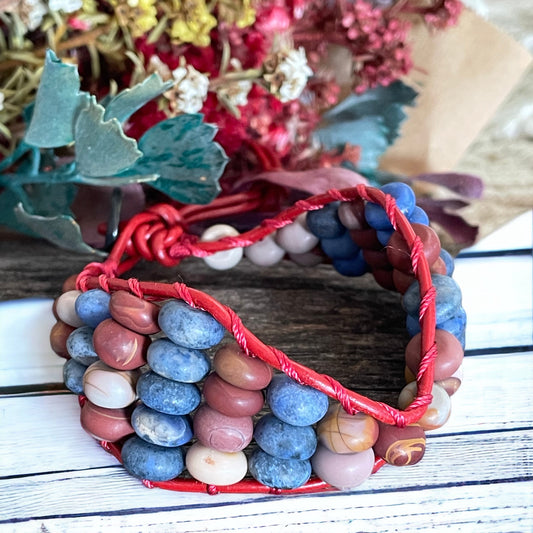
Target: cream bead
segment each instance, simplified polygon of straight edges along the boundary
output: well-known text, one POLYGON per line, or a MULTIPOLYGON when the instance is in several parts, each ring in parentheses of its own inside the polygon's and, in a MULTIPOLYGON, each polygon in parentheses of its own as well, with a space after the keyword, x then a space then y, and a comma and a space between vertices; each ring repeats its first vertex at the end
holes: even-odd
MULTIPOLYGON (((218 252, 212 255, 203 258, 207 265, 216 270, 227 270, 236 266, 242 258, 243 254, 243 250, 241 247, 238 247, 227 250, 218 252)), ((201 236, 200 240, 205 242, 208 241, 215 241, 225 237, 234 237, 239 235, 239 232, 232 226, 225 224, 216 224, 206 229, 201 236)))
MULTIPOLYGON (((451 412, 451 399, 444 388, 434 383, 431 392, 432 400, 422 418, 416 423, 425 430, 430 430, 439 428, 447 422, 451 412)), ((399 409, 406 409, 412 403, 416 396, 417 392, 417 382, 411 382, 404 387, 400 393, 398 400, 399 409)))
POLYGON ((341 202, 338 208, 338 216, 341 222, 347 229, 352 230, 358 230, 363 229, 361 222, 354 212, 354 210, 350 202, 341 202))
POLYGON ((275 240, 273 234, 265 236, 266 237, 250 246, 246 247, 244 250, 244 254, 250 261, 256 265, 265 267, 268 266, 273 266, 283 259, 286 251, 278 245, 275 240))
POLYGON ((277 244, 289 253, 298 254, 302 254, 310 251, 319 243, 319 239, 307 228, 306 219, 306 213, 303 213, 297 217, 294 222, 278 230, 276 237, 277 244))
POLYGON ((82 292, 78 290, 71 290, 61 294, 56 301, 56 305, 55 310, 60 320, 73 327, 80 327, 85 324, 77 314, 75 308, 75 303, 78 297, 82 292))

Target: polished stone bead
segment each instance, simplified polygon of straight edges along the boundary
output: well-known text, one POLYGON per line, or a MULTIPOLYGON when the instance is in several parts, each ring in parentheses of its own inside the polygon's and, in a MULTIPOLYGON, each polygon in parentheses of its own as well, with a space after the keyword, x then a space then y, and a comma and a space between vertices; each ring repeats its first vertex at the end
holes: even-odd
POLYGON ((67 339, 66 345, 69 355, 83 365, 88 366, 99 360, 93 344, 93 329, 88 326, 83 326, 74 330, 67 339))
MULTIPOLYGON (((227 270, 236 266, 242 258, 243 254, 243 247, 236 247, 227 250, 221 251, 205 257, 203 259, 207 265, 216 270, 227 270)), ((206 229, 201 236, 200 241, 216 241, 225 237, 235 237, 239 236, 239 232, 232 226, 225 224, 217 224, 206 229)))
POLYGON ((83 382, 84 393, 91 402, 101 407, 112 408, 121 408, 126 407, 134 402, 137 398, 135 387, 139 374, 138 370, 122 371, 111 368, 101 361, 98 361, 89 366, 84 375, 83 382))
POLYGON ((179 447, 163 447, 149 443, 137 436, 133 436, 124 443, 121 454, 124 467, 133 476, 144 480, 159 481, 167 481, 175 478, 181 474, 184 468, 183 450, 179 447))
POLYGON ((245 476, 248 468, 246 455, 241 451, 230 453, 212 449, 196 442, 188 450, 186 456, 186 466, 190 475, 197 480, 210 485, 225 486, 234 484, 242 480, 245 476))
POLYGON ((77 299, 82 293, 80 290, 70 290, 60 295, 56 300, 54 304, 54 308, 57 315, 57 318, 69 325, 77 328, 85 325, 81 318, 77 314, 75 308, 75 303, 77 299))
POLYGON ((253 264, 264 267, 268 266, 272 266, 280 262, 285 255, 285 250, 278 245, 275 240, 275 235, 271 234, 265 237, 261 240, 245 248, 244 249, 244 254, 253 264))
POLYGON ((146 362, 146 352, 151 341, 149 337, 135 332, 123 326, 111 318, 101 322, 94 331, 93 340, 95 350, 101 360, 105 362, 108 366, 121 370, 131 370, 143 366, 146 362))
POLYGON ((361 249, 356 255, 350 258, 346 259, 333 259, 332 263, 334 268, 338 272, 342 275, 352 277, 361 276, 368 271, 368 266, 363 256, 361 249))
POLYGON ((88 367, 80 363, 74 359, 70 359, 64 362, 63 369, 63 380, 67 388, 72 392, 79 395, 83 393, 83 376, 87 368, 88 367))
POLYGON ((131 423, 136 433, 144 440, 153 444, 166 447, 173 447, 180 446, 188 442, 192 439, 193 433, 190 421, 188 417, 181 415, 172 415, 159 412, 150 408, 143 404, 139 404, 132 413, 131 418, 131 423))
POLYGON ((431 266, 430 264, 430 269, 431 273, 434 273, 444 275, 448 275, 447 268, 447 267, 443 259, 439 256, 436 260, 431 266))
MULTIPOLYGON (((437 381, 450 377, 459 367, 463 360, 464 352, 460 343, 454 335, 445 330, 437 329, 435 332, 435 338, 438 354, 434 361, 434 380, 437 381)), ((413 373, 417 372, 421 357, 421 334, 419 333, 412 338, 407 345, 405 351, 405 357, 407 365, 413 373)))
POLYGON ((246 355, 236 342, 231 342, 219 348, 216 353, 213 360, 213 367, 217 374, 225 381, 239 388, 250 390, 260 390, 267 387, 272 378, 272 368, 266 363, 260 359, 246 355))
POLYGON ((267 401, 273 413, 280 419, 290 424, 297 426, 302 426, 311 425, 315 423, 323 417, 327 411, 329 403, 327 395, 311 387, 305 385, 301 385, 284 374, 277 374, 272 380, 267 390, 267 401))
MULTIPOLYGON (((449 332, 459 340, 464 351, 465 345, 466 313, 461 306, 457 310, 455 315, 444 321, 436 324, 438 329, 442 329, 449 332)), ((406 321, 406 328, 410 336, 414 336, 421 331, 418 319, 407 314, 406 321)))
POLYGON ((264 485, 275 488, 282 489, 293 489, 302 486, 309 480, 311 473, 311 464, 309 460, 285 459, 269 455, 258 447, 252 454, 249 460, 249 470, 251 475, 258 481, 264 485))
POLYGON ((394 285, 395 290, 401 294, 404 294, 416 279, 413 274, 407 274, 403 272, 396 269, 393 269, 392 273, 392 277, 394 285))
MULTIPOLYGON (((463 380, 464 372, 462 364, 453 375, 449 377, 442 380, 435 381, 436 384, 440 386, 446 391, 449 396, 452 396, 460 387, 463 380)), ((406 365, 405 370, 405 379, 406 383, 410 383, 416 380, 416 376, 406 365)))
POLYGON ((393 270, 389 269, 381 268, 373 268, 371 272, 376 282, 382 287, 388 290, 396 290, 394 283, 393 276, 393 270))
POLYGON ((343 226, 350 230, 357 230, 364 229, 366 224, 364 216, 364 200, 359 199, 349 202, 341 202, 337 212, 339 219, 343 226))
POLYGON ((376 232, 376 236, 379 242, 382 246, 383 247, 387 246, 394 232, 391 228, 390 230, 377 230, 376 232))
MULTIPOLYGON (((400 182, 392 182, 381 187, 381 191, 395 198, 397 207, 408 219, 412 213, 416 205, 416 197, 414 191, 407 184, 400 182)), ((378 204, 368 202, 365 207, 365 217, 369 225, 378 230, 387 230, 393 228, 384 209, 378 204)))
POLYGON ((193 421, 194 434, 203 445, 213 449, 225 452, 234 452, 242 450, 251 442, 253 434, 253 421, 251 416, 244 416, 234 417, 225 415, 206 405, 202 405, 195 413, 193 421))
POLYGON ((65 323, 60 320, 58 320, 51 329, 50 334, 50 345, 52 349, 57 355, 66 359, 70 358, 67 347, 66 343, 69 336, 76 328, 65 323))
POLYGON ((289 259, 298 265, 307 268, 316 266, 320 264, 324 261, 326 257, 324 253, 319 248, 315 247, 311 251, 299 254, 289 253, 289 259))
MULTIPOLYGON (((446 423, 449 418, 451 411, 451 402, 450 397, 442 387, 434 383, 431 392, 432 400, 422 418, 416 423, 425 430, 431 430, 440 428, 446 423)), ((406 409, 415 399, 417 391, 417 382, 411 382, 406 385, 400 393, 398 400, 398 405, 400 409, 406 409)))
POLYGON ((158 321, 162 330, 170 340, 181 346, 194 349, 207 349, 219 343, 222 339, 225 333, 224 327, 207 312, 199 309, 192 308, 186 303, 180 300, 170 300, 163 305, 159 313, 158 321))
POLYGON ((445 249, 441 249, 440 256, 441 258, 444 262, 446 266, 446 275, 451 276, 452 276, 454 271, 455 265, 454 260, 450 253, 446 250, 445 249))
POLYGON ((111 316, 119 323, 125 327, 138 333, 147 335, 156 333, 160 331, 157 319, 159 312, 159 306, 129 293, 126 291, 121 290, 113 293, 110 300, 109 305, 111 316))
POLYGON ((311 251, 319 242, 319 238, 314 235, 308 228, 306 222, 306 213, 303 213, 296 218, 293 223, 287 225, 280 229, 276 233, 276 241, 279 246, 289 253, 302 254, 311 251))
POLYGON ((252 416, 259 412, 262 408, 264 403, 264 397, 262 391, 256 390, 247 390, 233 385, 224 380, 216 373, 211 373, 205 381, 203 388, 203 393, 207 404, 214 409, 228 416, 252 416))
POLYGON ((387 253, 385 249, 379 250, 368 249, 364 249, 362 252, 364 259, 368 265, 371 269, 382 268, 389 270, 391 270, 390 264, 388 260, 387 253))
POLYGON ((175 415, 183 415, 188 414, 192 411, 199 405, 201 397, 200 391, 196 385, 188 383, 183 383, 165 378, 151 371, 141 375, 137 383, 137 394, 142 401, 151 408, 164 413, 175 415))
POLYGON ((208 357, 203 351, 184 347, 178 345, 168 339, 162 338, 152 342, 148 348, 147 355, 147 361, 153 371, 160 375, 169 379, 186 383, 195 383, 200 381, 206 376, 210 369, 210 362, 208 357))
POLYGON ((419 206, 415 206, 414 210, 413 211, 409 217, 408 217, 411 224, 417 223, 418 224, 429 225, 430 221, 428 216, 426 212, 421 208, 419 206))
POLYGON ((86 400, 81 408, 80 419, 81 425, 85 431, 97 439, 109 442, 115 442, 126 436, 134 433, 134 429, 131 424, 131 420, 132 406, 121 408, 111 409, 98 406, 87 400, 86 400))
POLYGON ((320 422, 317 427, 317 435, 320 443, 336 454, 349 454, 363 451, 373 446, 378 436, 378 425, 376 420, 370 416, 361 412, 351 415, 344 410, 340 404, 336 403, 331 406, 326 415, 320 422))
POLYGON ((76 283, 78 275, 79 274, 73 274, 71 275, 65 279, 62 285, 62 292, 66 292, 72 290, 76 290, 76 283))
POLYGON ((375 458, 373 449, 369 448, 360 452, 355 453, 339 454, 333 452, 325 446, 319 445, 311 460, 312 467, 315 474, 324 481, 332 486, 342 490, 350 490, 359 486, 371 475, 374 465, 375 458))
POLYGON ((314 430, 312 426, 293 426, 282 421, 271 413, 261 417, 257 423, 254 430, 254 438, 260 448, 270 455, 284 459, 292 459, 305 460, 310 458, 316 449, 317 443, 317 438, 314 430))
POLYGON ((424 455, 426 447, 426 439, 424 429, 417 425, 412 425, 401 428, 379 422, 379 435, 374 447, 374 452, 388 463, 395 466, 403 466, 412 465, 418 463, 424 455))
POLYGON ((324 238, 320 240, 320 245, 324 253, 329 257, 333 259, 344 259, 351 258, 359 254, 360 248, 352 239, 348 230, 345 230, 343 234, 337 237, 331 238, 324 238))
POLYGON ((92 289, 79 295, 75 303, 75 308, 76 312, 83 322, 94 329, 101 322, 106 319, 111 317, 109 309, 110 294, 100 289, 92 289))
POLYGON ((340 202, 331 202, 320 209, 308 211, 306 221, 308 229, 316 236, 320 239, 330 239, 340 237, 346 230, 346 229, 341 222, 338 215, 338 209, 340 202))
POLYGON ((383 250, 383 246, 378 239, 377 236, 376 230, 372 228, 367 228, 359 230, 350 230, 350 234, 353 241, 359 246, 363 249, 383 250))

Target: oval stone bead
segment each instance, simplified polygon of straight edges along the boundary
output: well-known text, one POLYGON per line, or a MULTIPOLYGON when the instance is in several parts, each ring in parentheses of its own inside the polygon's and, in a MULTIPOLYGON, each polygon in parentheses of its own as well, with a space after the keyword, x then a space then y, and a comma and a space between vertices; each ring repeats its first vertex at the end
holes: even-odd
POLYGON ((276 232, 276 241, 279 246, 289 253, 302 254, 311 251, 319 242, 319 238, 308 229, 306 222, 306 213, 303 213, 296 218, 293 223, 283 227, 276 232))
POLYGON ((157 319, 159 312, 159 306, 129 293, 126 291, 121 290, 113 293, 110 298, 109 307, 110 313, 113 319, 125 327, 138 333, 148 335, 154 334, 160 331, 157 319))
POLYGON ((343 226, 350 230, 359 230, 364 228, 366 224, 364 217, 364 201, 361 199, 357 199, 350 202, 341 202, 337 212, 339 219, 343 226))
POLYGON ((110 409, 98 406, 87 400, 86 400, 81 409, 80 416, 81 425, 85 431, 97 439, 109 442, 115 442, 126 436, 135 433, 130 421, 132 410, 131 406, 123 408, 110 409))
POLYGON ((52 349, 57 355, 66 359, 70 358, 67 347, 66 343, 69 336, 76 328, 65 323, 60 320, 58 320, 51 329, 50 334, 50 345, 52 349))
MULTIPOLYGON (((438 354, 434 361, 434 380, 437 381, 445 379, 452 376, 462 363, 464 354, 461 344, 454 335, 445 330, 440 329, 436 329, 435 334, 435 338, 438 354)), ((408 343, 405 350, 405 355, 406 363, 410 370, 416 375, 421 357, 421 334, 417 333, 408 343)))
MULTIPOLYGON (((242 258, 243 254, 243 247, 236 247, 227 250, 221 251, 205 257, 203 259, 207 265, 216 270, 227 270, 232 268, 238 264, 242 258)), ((225 224, 216 224, 206 229, 201 236, 200 241, 216 241, 225 237, 235 237, 239 236, 239 232, 232 226, 225 224)))
MULTIPOLYGON (((435 383, 440 386, 446 391, 449 396, 452 396, 460 387, 463 380, 464 374, 463 366, 461 365, 455 373, 451 376, 442 380, 435 381, 435 383)), ((416 381, 416 377, 410 369, 406 365, 405 370, 405 379, 406 383, 416 381)))
POLYGON ((392 272, 392 276, 395 290, 401 294, 404 294, 408 289, 416 280, 415 276, 412 274, 407 274, 394 268, 392 272))
POLYGON ((97 361, 98 361, 98 356, 95 350, 93 342, 93 329, 88 326, 83 326, 74 330, 67 339, 66 345, 69 355, 83 365, 88 366, 97 361))
POLYGON ((284 374, 277 374, 272 380, 267 390, 267 401, 273 413, 280 419, 290 424, 297 426, 302 426, 311 425, 315 423, 323 417, 327 411, 329 403, 327 395, 311 387, 299 384, 284 374))
POLYGON ((178 345, 194 349, 207 349, 219 343, 222 339, 225 333, 225 328, 208 313, 198 309, 194 309, 184 302, 179 300, 172 300, 167 302, 161 307, 158 318, 159 326, 169 339, 178 345))
POLYGON ((66 386, 69 390, 75 394, 83 394, 83 378, 84 374, 88 367, 84 365, 73 359, 70 359, 64 362, 63 369, 63 380, 66 386))
POLYGON ((334 238, 325 238, 320 240, 320 245, 324 253, 329 257, 333 259, 346 259, 358 255, 360 248, 351 238, 349 231, 345 230, 343 234, 334 238))
POLYGON ((131 423, 136 433, 144 440, 153 444, 166 447, 174 447, 183 445, 192 439, 193 433, 190 422, 188 417, 180 415, 171 415, 159 412, 152 409, 140 403, 131 414, 131 423))
POLYGON ((65 279, 62 285, 62 292, 66 292, 72 290, 76 290, 76 283, 78 275, 77 274, 73 274, 71 275, 65 279))
POLYGON ((413 211, 409 217, 409 222, 410 220, 411 224, 416 224, 414 223, 420 224, 429 225, 430 221, 428 216, 426 212, 421 208, 419 206, 415 206, 414 210, 413 211))
POLYGON ((121 451, 122 461, 125 468, 131 475, 140 479, 145 479, 153 481, 165 481, 173 479, 181 474, 184 468, 183 450, 179 447, 164 447, 155 445, 145 441, 138 436, 134 436, 127 440, 124 444, 121 451))
POLYGON ((194 416, 193 422, 194 434, 203 445, 213 449, 225 452, 234 452, 242 450, 251 442, 253 434, 253 419, 249 416, 232 417, 223 414, 213 409, 207 405, 203 405, 197 411, 194 416))
POLYGON ((285 254, 285 250, 278 245, 275 240, 275 235, 269 234, 261 240, 245 248, 244 249, 244 254, 253 264, 264 267, 268 266, 272 266, 280 262, 283 258, 285 254))
POLYGON ((369 266, 373 269, 380 268, 391 269, 388 259, 387 254, 385 249, 382 250, 364 249, 362 253, 365 260, 369 266))
POLYGON ((275 488, 282 489, 293 489, 304 485, 309 479, 311 475, 311 464, 309 460, 286 459, 272 456, 268 454, 258 447, 252 454, 249 460, 249 470, 251 475, 258 481, 264 485, 275 488))
POLYGON ((75 308, 75 303, 77 299, 82 293, 80 290, 70 290, 60 295, 55 301, 54 306, 57 318, 69 325, 76 328, 85 325, 81 319, 77 314, 75 308))
POLYGON ((353 241, 359 246, 363 249, 382 250, 383 246, 378 239, 376 230, 372 228, 365 228, 360 230, 350 230, 350 234, 353 241))
POLYGON ((135 387, 139 372, 135 370, 125 371, 120 371, 110 367, 101 361, 98 361, 89 366, 84 375, 83 382, 84 393, 91 402, 101 407, 110 408, 121 408, 126 407, 134 402, 137 398, 135 387))
POLYGON ((454 260, 450 253, 446 250, 441 248, 440 257, 443 260, 446 267, 446 275, 451 276, 452 276, 454 271, 455 265, 454 260))
POLYGON ((377 421, 372 417, 361 412, 351 415, 344 410, 340 404, 335 404, 331 406, 326 415, 319 423, 317 429, 317 435, 320 443, 332 452, 336 454, 350 454, 363 451, 372 447, 376 441, 379 433, 377 421))
POLYGON ((108 366, 121 370, 130 370, 138 368, 142 366, 146 363, 146 352, 151 341, 149 337, 135 332, 123 326, 111 318, 109 318, 100 323, 94 331, 93 338, 94 347, 101 360, 105 362, 108 366))
POLYGON ((426 439, 424 429, 417 425, 412 425, 401 428, 379 422, 379 436, 373 448, 376 454, 390 464, 396 466, 403 466, 412 465, 418 463, 424 455, 426 447, 426 439))
POLYGON ((208 356, 202 351, 179 346, 168 339, 161 338, 152 342, 148 348, 147 355, 147 361, 153 371, 160 375, 169 379, 186 383, 193 383, 201 381, 208 373, 211 365, 208 356))
POLYGON ((394 283, 393 276, 393 270, 382 268, 376 268, 371 271, 374 278, 377 283, 382 287, 388 290, 396 290, 394 283))
POLYGON ((346 230, 346 229, 341 222, 338 215, 338 209, 340 202, 332 202, 319 209, 307 212, 306 223, 309 230, 320 239, 330 239, 340 237, 346 230))
MULTIPOLYGON (((448 421, 451 411, 451 401, 450 397, 442 387, 434 383, 431 392, 432 396, 432 400, 422 418, 416 423, 425 430, 430 430, 442 427, 448 421)), ((417 390, 417 382, 411 382, 406 385, 400 393, 398 400, 398 405, 400 409, 404 409, 412 403, 416 396, 417 390)))
POLYGON ((256 390, 248 390, 233 386, 221 378, 215 373, 211 373, 205 381, 203 388, 203 393, 207 404, 214 409, 225 415, 237 417, 254 415, 262 409, 264 402, 263 392, 256 390))
POLYGON ((333 259, 332 263, 335 270, 341 274, 341 275, 355 277, 361 276, 368 271, 368 266, 363 256, 361 249, 355 256, 345 259, 333 259))
POLYGON ((213 360, 213 365, 214 369, 219 376, 227 382, 237 387, 249 390, 259 390, 267 387, 272 378, 272 370, 270 366, 260 359, 246 355, 237 343, 233 342, 223 346, 217 350, 213 360))
MULTIPOLYGON (((416 197, 414 191, 407 184, 400 182, 391 182, 381 187, 380 190, 385 193, 390 195, 395 198, 398 209, 408 218, 413 212, 416 205, 416 197)), ((387 230, 393 228, 384 209, 378 204, 368 202, 365 206, 365 218, 369 225, 378 230, 387 230)))
POLYGON ((311 460, 312 467, 315 474, 324 481, 333 486, 341 490, 350 490, 359 486, 371 475, 374 465, 375 458, 373 449, 369 448, 358 453, 342 454, 338 454, 333 452, 324 446, 319 445, 311 460))
POLYGON ((192 411, 199 405, 201 397, 198 387, 194 384, 177 382, 163 377, 151 371, 141 375, 137 383, 137 393, 140 399, 148 406, 158 411, 169 414, 176 415, 183 415, 188 414, 192 411))
POLYGON ((257 423, 254 430, 254 438, 260 448, 270 455, 285 459, 292 459, 305 460, 310 458, 315 451, 317 444, 317 438, 314 429, 310 426, 293 426, 282 421, 270 412, 261 418, 257 423))
POLYGON ((109 309, 110 294, 101 289, 92 289, 80 294, 76 300, 75 305, 76 312, 84 323, 94 329, 104 320, 111 317, 109 309))
POLYGON ((212 449, 205 446, 197 442, 188 449, 186 456, 186 466, 191 476, 197 480, 210 485, 225 486, 234 484, 242 480, 246 475, 248 466, 246 456, 242 451, 231 453, 224 452, 212 449))
POLYGON ((311 251, 299 254, 293 253, 289 253, 289 259, 296 264, 305 268, 308 268, 316 266, 322 263, 326 257, 320 249, 315 247, 311 251))

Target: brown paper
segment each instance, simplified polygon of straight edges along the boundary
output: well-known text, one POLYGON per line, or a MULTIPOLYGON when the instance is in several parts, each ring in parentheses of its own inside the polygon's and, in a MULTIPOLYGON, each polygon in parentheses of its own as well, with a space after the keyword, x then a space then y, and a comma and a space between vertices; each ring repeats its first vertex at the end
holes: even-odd
POLYGON ((413 175, 424 172, 440 172, 452 170, 460 158, 526 70, 531 61, 530 53, 510 37, 469 10, 465 10, 457 26, 437 33, 429 31, 423 23, 415 24, 412 31, 414 69, 405 81, 420 93, 415 107, 407 110, 408 117, 401 128, 401 136, 382 158, 380 168, 400 174, 413 175))

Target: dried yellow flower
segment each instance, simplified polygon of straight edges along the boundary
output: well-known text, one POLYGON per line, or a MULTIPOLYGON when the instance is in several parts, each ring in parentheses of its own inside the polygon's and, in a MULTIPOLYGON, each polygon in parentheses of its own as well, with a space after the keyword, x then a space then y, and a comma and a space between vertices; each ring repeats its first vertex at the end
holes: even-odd
POLYGON ((171 9, 169 11, 168 16, 172 20, 172 24, 169 30, 169 34, 174 41, 191 43, 197 46, 208 46, 210 43, 210 32, 217 24, 216 18, 212 16, 204 0, 173 0, 171 9))
POLYGON ((157 10, 155 6, 155 0, 111 0, 111 4, 113 5, 117 19, 120 25, 126 27, 130 30, 132 37, 140 37, 157 25, 157 10))
POLYGON ((217 3, 218 14, 219 20, 230 24, 234 24, 241 29, 252 25, 255 21, 255 10, 252 6, 252 0, 219 0, 217 3))

